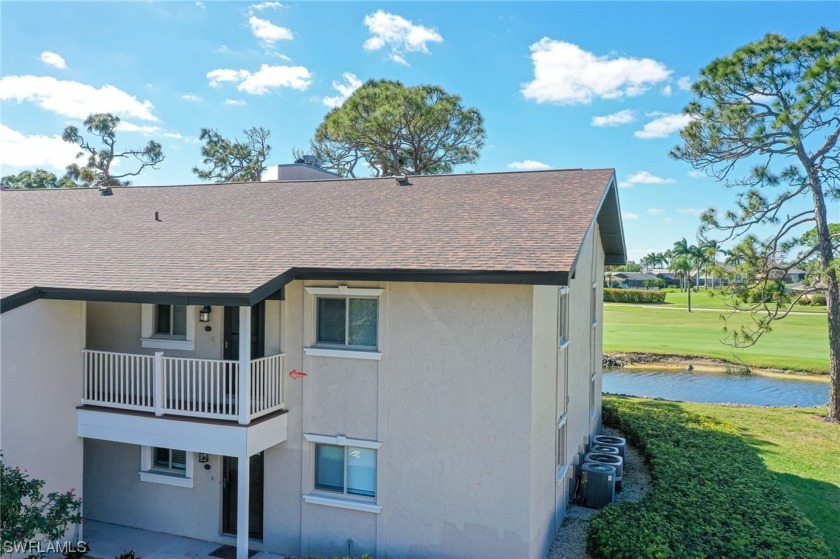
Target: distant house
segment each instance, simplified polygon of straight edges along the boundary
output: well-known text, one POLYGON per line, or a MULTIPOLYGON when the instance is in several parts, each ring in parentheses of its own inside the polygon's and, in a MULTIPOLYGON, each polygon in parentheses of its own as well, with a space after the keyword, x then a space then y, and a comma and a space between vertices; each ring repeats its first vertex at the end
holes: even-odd
MULTIPOLYGON (((247 559, 248 548, 295 556, 371 555, 381 558, 460 557, 544 559, 574 491, 575 471, 592 436, 600 432, 604 265, 623 265, 626 255, 614 170, 604 169, 339 180, 315 172, 317 180, 110 189, 2 191, 1 297, 2 447, 4 460, 47 482, 47 491, 75 488, 83 501, 85 519, 237 546, 237 558, 247 559)), ((311 168, 285 167, 278 172, 313 174, 311 168)))
POLYGON ((613 284, 620 288, 640 289, 646 286, 645 282, 658 279, 657 277, 648 273, 638 272, 615 272, 610 275, 613 284))
POLYGON ((775 268, 770 270, 769 275, 770 279, 781 280, 787 283, 795 283, 804 281, 807 275, 807 271, 796 267, 792 267, 786 270, 785 269, 787 265, 783 264, 778 264, 775 268))
POLYGON ((655 277, 655 278, 664 280, 666 282, 666 286, 670 287, 673 286, 679 286, 680 281, 677 275, 670 270, 666 269, 650 269, 645 271, 646 273, 655 277))

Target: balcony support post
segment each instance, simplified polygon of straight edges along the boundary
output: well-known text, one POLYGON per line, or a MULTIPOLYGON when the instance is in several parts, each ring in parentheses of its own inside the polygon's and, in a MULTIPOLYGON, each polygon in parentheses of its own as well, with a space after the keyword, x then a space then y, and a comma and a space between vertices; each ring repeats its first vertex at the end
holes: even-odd
POLYGON ((251 376, 250 371, 251 349, 251 307, 247 306, 243 306, 239 308, 239 378, 238 407, 239 423, 243 425, 248 424, 250 419, 251 391, 251 376))
POLYGON ((236 543, 236 555, 237 559, 248 559, 249 551, 249 526, 250 472, 250 462, 247 452, 243 455, 238 456, 237 489, 237 520, 236 543))

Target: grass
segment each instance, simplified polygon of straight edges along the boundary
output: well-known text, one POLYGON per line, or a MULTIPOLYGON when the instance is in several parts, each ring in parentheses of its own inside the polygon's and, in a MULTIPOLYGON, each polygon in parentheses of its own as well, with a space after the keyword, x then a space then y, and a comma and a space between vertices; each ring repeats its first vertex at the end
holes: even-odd
POLYGON ((679 406, 691 412, 725 421, 733 425, 744 440, 759 453, 770 471, 774 473, 782 489, 793 502, 819 529, 831 551, 831 556, 840 558, 840 490, 840 470, 837 466, 837 457, 840 450, 840 426, 821 421, 827 412, 826 408, 796 408, 732 407, 708 404, 679 403, 679 406))
MULTIPOLYGON (((692 308, 700 308, 723 309, 731 308, 732 304, 731 300, 728 296, 726 291, 718 290, 708 290, 701 288, 699 292, 691 294, 692 308)), ((665 305, 681 308, 687 308, 688 293, 684 291, 671 291, 669 290, 666 295, 665 305)), ((797 305, 792 309, 796 312, 820 313, 826 314, 826 306, 797 305)))
POLYGON ((641 403, 650 410, 664 411, 675 408, 728 423, 747 445, 753 448, 763 460, 768 470, 773 473, 781 490, 818 529, 829 547, 832 557, 840 558, 840 491, 840 470, 837 466, 837 457, 840 446, 840 426, 821 421, 827 412, 826 408, 794 408, 736 407, 708 404, 683 403, 605 396, 606 403, 624 401, 641 403))
MULTIPOLYGON (((685 310, 614 304, 604 304, 604 351, 609 352, 635 352, 688 355, 716 358, 743 364, 752 367, 827 373, 829 367, 828 344, 828 330, 825 316, 819 315, 791 315, 773 325, 773 330, 763 336, 755 346, 745 349, 736 349, 719 342, 725 335, 719 312, 701 311, 689 313, 685 310)), ((751 320, 747 314, 736 316, 730 326, 751 320)))

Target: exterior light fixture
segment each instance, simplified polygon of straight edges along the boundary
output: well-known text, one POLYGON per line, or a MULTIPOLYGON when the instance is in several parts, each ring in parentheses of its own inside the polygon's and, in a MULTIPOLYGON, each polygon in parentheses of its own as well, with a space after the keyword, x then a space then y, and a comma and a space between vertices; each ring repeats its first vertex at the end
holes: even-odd
POLYGON ((205 323, 210 321, 211 307, 206 305, 200 310, 199 317, 199 321, 205 323))
POLYGON ((199 463, 205 463, 209 461, 209 457, 207 453, 199 453, 199 463))

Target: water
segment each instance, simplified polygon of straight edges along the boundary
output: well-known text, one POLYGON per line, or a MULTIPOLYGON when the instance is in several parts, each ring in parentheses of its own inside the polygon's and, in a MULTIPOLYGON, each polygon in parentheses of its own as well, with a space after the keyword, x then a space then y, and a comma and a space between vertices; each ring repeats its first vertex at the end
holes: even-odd
POLYGON ((731 375, 727 374, 684 372, 651 371, 615 369, 603 371, 603 391, 609 393, 662 398, 666 399, 707 403, 737 403, 750 405, 810 407, 827 404, 829 396, 829 383, 775 377, 731 375))

